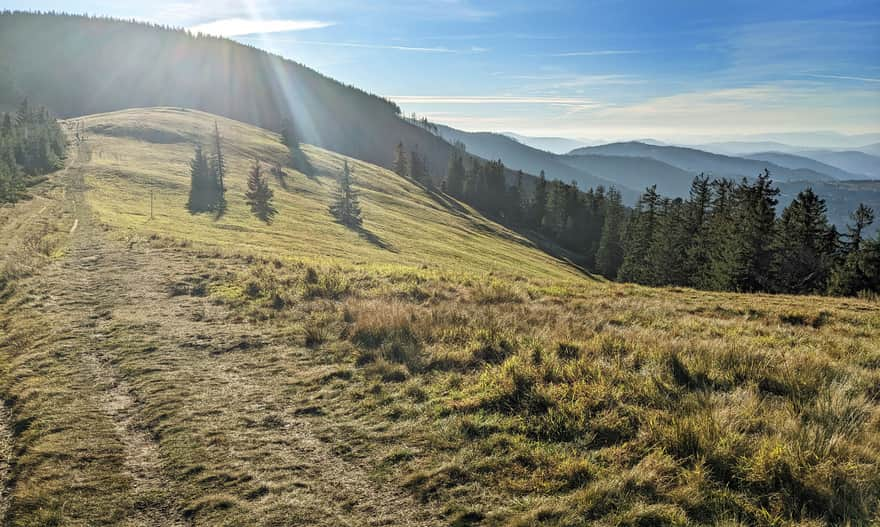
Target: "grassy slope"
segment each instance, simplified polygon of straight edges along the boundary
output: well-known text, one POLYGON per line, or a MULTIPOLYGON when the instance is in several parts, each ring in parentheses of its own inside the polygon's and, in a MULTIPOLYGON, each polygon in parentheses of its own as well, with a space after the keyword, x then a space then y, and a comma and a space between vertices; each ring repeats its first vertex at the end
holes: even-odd
POLYGON ((89 140, 92 152, 87 183, 94 187, 94 208, 104 222, 144 235, 155 234, 203 242, 241 252, 327 261, 344 265, 454 271, 480 275, 488 272, 573 279, 580 274, 530 246, 525 239, 487 220, 468 207, 445 196, 430 193, 387 170, 348 158, 356 186, 360 190, 366 237, 337 224, 327 212, 345 157, 306 145, 304 150, 315 169, 314 178, 286 168, 286 191, 276 179, 271 182, 275 192, 275 204, 280 213, 271 227, 261 223, 250 212, 244 202, 245 178, 255 158, 267 163, 285 163, 287 152, 277 135, 254 127, 199 112, 167 109, 119 111, 85 118, 86 126, 104 133, 91 133, 89 140), (206 144, 215 119, 219 120, 226 150, 229 175, 227 180, 229 209, 219 221, 209 214, 191 215, 185 209, 189 185, 188 164, 195 140, 206 144), (181 141, 163 144, 149 143, 131 136, 149 132, 165 141, 181 141), (150 187, 155 189, 155 219, 148 222, 150 187), (147 121, 152 132, 137 131, 147 121))
MULTIPOLYGON (((281 214, 273 227, 263 227, 242 208, 240 187, 249 156, 285 154, 271 135, 221 120, 231 148, 230 213, 218 221, 184 212, 187 145, 159 145, 91 134, 91 160, 81 168, 91 188, 85 198, 117 242, 100 242, 100 229, 78 230, 78 247, 69 262, 22 286, 0 313, 11 318, 0 352, 16 359, 0 367, 0 393, 12 400, 15 423, 32 423, 15 443, 21 454, 12 504, 14 525, 38 525, 41 513, 75 524, 75 519, 123 516, 147 503, 197 525, 356 524, 365 518, 405 525, 863 525, 876 522, 880 489, 880 347, 880 305, 868 300, 709 293, 589 281, 509 238, 484 235, 488 222, 435 209, 434 200, 389 173, 354 165, 361 184, 399 190, 393 195, 364 189, 366 227, 400 252, 383 250, 330 221, 325 212, 332 181, 323 175, 312 181, 290 170, 290 194, 276 188, 281 214), (113 457, 139 434, 112 431, 113 412, 78 414, 109 385, 131 394, 122 414, 155 439, 154 473, 131 485, 113 457), (46 289, 70 281, 97 295, 66 308, 46 289), (450 224, 427 240, 401 223, 414 214, 450 224), (145 176, 161 182, 157 220, 146 223, 145 176), (521 264, 481 260, 482 245, 489 251, 515 250, 521 264), (97 493, 83 481, 112 481, 117 494, 97 493), (105 440, 114 454, 80 465, 105 440), (470 267, 492 265, 498 276, 488 281, 470 267), (66 331, 43 334, 53 315, 66 331), (459 260, 451 246, 460 241, 471 246, 459 260), (218 258, 238 251, 258 258, 218 258), (187 244, 151 238, 153 232, 187 244)), ((151 110, 91 117, 89 125, 143 124, 175 133, 206 132, 213 119, 203 114, 151 110)), ((338 168, 341 157, 308 148, 316 167, 338 168)))

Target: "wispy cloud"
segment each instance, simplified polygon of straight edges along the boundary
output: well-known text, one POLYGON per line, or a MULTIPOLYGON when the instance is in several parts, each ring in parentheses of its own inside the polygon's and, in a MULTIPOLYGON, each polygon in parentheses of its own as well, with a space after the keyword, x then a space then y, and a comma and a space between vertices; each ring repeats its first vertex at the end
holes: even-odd
POLYGON ((533 105, 538 104, 562 106, 594 107, 599 106, 598 102, 590 99, 573 97, 511 96, 506 95, 494 96, 448 96, 426 95, 404 95, 388 97, 396 102, 415 104, 520 104, 533 105))
POLYGON ((880 78, 876 78, 857 76, 842 75, 822 74, 807 74, 807 76, 815 78, 829 79, 848 80, 864 82, 876 83, 880 83, 880 78))
MULTIPOLYGON (((312 40, 290 39, 269 38, 268 42, 273 43, 277 43, 281 42, 308 45, 334 47, 404 51, 411 52, 434 53, 443 53, 447 54, 458 53, 478 53, 486 51, 484 48, 472 48, 469 50, 461 50, 442 47, 428 47, 397 45, 391 45, 370 43, 335 41, 318 41, 312 40)), ((247 40, 251 37, 246 37, 238 40, 247 40)))
POLYGON ((602 56, 625 55, 642 53, 638 50, 585 50, 581 51, 561 52, 547 54, 544 56, 557 57, 581 57, 602 56))
POLYGON ((226 37, 296 31, 325 28, 335 24, 332 22, 313 20, 281 19, 272 19, 266 20, 242 18, 228 18, 196 25, 188 28, 191 32, 226 37))

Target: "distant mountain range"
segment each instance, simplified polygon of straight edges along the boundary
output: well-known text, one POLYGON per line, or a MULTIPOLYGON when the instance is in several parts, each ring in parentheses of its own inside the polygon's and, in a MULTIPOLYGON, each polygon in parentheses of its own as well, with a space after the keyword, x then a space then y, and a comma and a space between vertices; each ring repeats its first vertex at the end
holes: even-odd
POLYGON ((509 137, 525 145, 541 150, 557 154, 563 154, 580 147, 586 146, 599 143, 591 143, 573 139, 558 137, 534 137, 526 136, 510 132, 504 132, 502 135, 509 137))
MULTIPOLYGON (((872 174, 865 169, 872 156, 859 152, 810 151, 811 155, 770 151, 751 153, 745 156, 724 155, 692 148, 640 142, 615 143, 577 148, 566 155, 560 155, 531 146, 505 135, 487 132, 476 133, 460 131, 450 127, 438 126, 438 133, 449 142, 461 141, 470 153, 488 159, 501 159, 509 169, 538 173, 543 169, 550 180, 577 181, 582 190, 599 185, 618 188, 628 204, 633 204, 640 193, 648 186, 656 185, 661 195, 686 198, 694 177, 703 172, 711 176, 735 178, 753 177, 767 167, 780 189, 779 211, 803 189, 811 186, 827 203, 829 220, 843 230, 851 213, 862 201, 880 212, 880 181, 868 181, 872 174)), ((749 148, 775 145, 768 143, 743 143, 749 148)), ((875 232, 880 225, 874 225, 871 232, 875 232)))
POLYGON ((768 162, 791 169, 807 169, 819 173, 827 175, 840 180, 871 179, 863 174, 857 174, 816 160, 811 158, 798 155, 778 152, 761 152, 743 156, 749 159, 768 162))
POLYGON ((626 142, 576 149, 569 154, 574 155, 607 155, 650 158, 663 162, 691 173, 705 173, 714 177, 725 177, 737 179, 744 177, 754 177, 766 168, 773 174, 774 180, 781 181, 820 181, 834 179, 833 176, 805 168, 788 168, 766 161, 721 155, 690 148, 654 145, 637 142, 626 142))
POLYGON ((439 135, 450 143, 460 142, 465 144, 468 152, 482 158, 494 160, 501 159, 507 167, 516 170, 522 170, 528 173, 535 174, 545 171, 547 178, 553 180, 560 180, 568 183, 574 181, 583 190, 600 186, 608 188, 614 186, 620 190, 625 201, 632 203, 637 199, 639 192, 638 187, 631 187, 620 184, 614 180, 597 176, 585 169, 573 167, 564 161, 564 157, 550 152, 531 147, 503 134, 487 132, 467 132, 441 125, 437 127, 439 135))
POLYGON ((850 172, 862 175, 861 179, 880 179, 880 157, 859 151, 810 150, 799 154, 824 163, 835 166, 850 172))

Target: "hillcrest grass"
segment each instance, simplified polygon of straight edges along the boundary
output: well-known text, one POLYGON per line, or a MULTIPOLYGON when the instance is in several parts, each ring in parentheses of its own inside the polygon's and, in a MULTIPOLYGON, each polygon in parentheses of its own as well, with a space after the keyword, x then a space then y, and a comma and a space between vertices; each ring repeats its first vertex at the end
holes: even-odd
MULTIPOLYGON (((441 524, 461 526, 698 525, 867 525, 880 521, 880 307, 869 300, 713 293, 674 288, 656 289, 596 280, 536 250, 526 241, 461 204, 365 163, 349 160, 363 208, 366 235, 336 224, 327 210, 344 157, 308 146, 303 149, 317 172, 310 176, 285 167, 286 181, 272 181, 279 213, 270 227, 251 216, 243 200, 244 179, 254 158, 284 165, 287 153, 274 134, 216 117, 227 146, 229 211, 221 218, 189 214, 185 208, 192 140, 207 142, 215 117, 197 112, 156 108, 87 117, 88 160, 78 167, 86 177, 90 207, 112 235, 142 245, 181 252, 201 270, 169 287, 168 296, 189 295, 228 308, 229 322, 246 323, 259 340, 285 343, 282 349, 250 346, 247 339, 224 356, 247 381, 236 385, 244 394, 256 390, 247 367, 262 379, 290 376, 289 382, 254 392, 253 406, 234 411, 286 413, 275 404, 294 393, 305 400, 291 415, 326 415, 337 429, 333 453, 368 463, 378 486, 398 485, 443 517, 441 524), (291 362, 302 355, 320 365, 304 377, 291 362), (148 220, 150 188, 157 197, 153 220, 148 220)), ((184 511, 188 518, 220 520, 248 507, 283 518, 288 509, 270 493, 308 485, 281 467, 267 467, 277 478, 263 494, 230 479, 222 494, 203 496, 184 511)), ((247 428, 247 438, 278 439, 237 444, 258 460, 290 435, 277 415, 247 428)), ((154 409, 159 426, 206 441, 193 424, 163 407, 154 409)), ((214 450, 174 449, 170 458, 217 469, 214 450)), ((148 368, 152 356, 145 352, 129 382, 140 387, 141 377, 170 382, 169 373, 148 368)), ((212 417, 212 434, 235 436, 241 423, 212 417)), ((235 406, 220 391, 198 393, 206 405, 235 406)))
POLYGON ((382 469, 396 475, 421 499, 438 505, 456 525, 787 525, 866 524, 877 520, 880 467, 880 308, 860 300, 724 294, 603 284, 554 286, 532 280, 480 283, 445 278, 357 272, 256 260, 248 270, 208 288, 217 299, 232 306, 241 317, 302 335, 302 342, 333 361, 354 366, 355 375, 345 390, 355 415, 364 412, 402 432, 399 445, 385 455, 382 469), (309 343, 310 334, 321 334, 320 344, 309 343))

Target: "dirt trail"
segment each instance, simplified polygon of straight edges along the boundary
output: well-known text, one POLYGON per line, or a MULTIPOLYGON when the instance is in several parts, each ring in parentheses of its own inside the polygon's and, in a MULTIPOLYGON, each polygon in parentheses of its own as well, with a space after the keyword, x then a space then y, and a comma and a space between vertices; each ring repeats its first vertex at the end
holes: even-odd
MULTIPOLYGON (((129 481, 124 496, 113 497, 108 507, 126 519, 112 524, 131 526, 172 526, 197 523, 203 508, 223 507, 233 481, 254 490, 234 499, 245 525, 276 524, 284 518, 303 518, 284 525, 435 525, 434 513, 399 488, 376 482, 369 470, 334 444, 331 419, 317 414, 300 415, 291 411, 305 396, 290 389, 289 371, 279 371, 272 353, 276 351, 293 360, 304 354, 291 349, 287 340, 261 334, 259 327, 229 322, 224 308, 196 295, 169 295, 170 285, 204 274, 207 262, 177 248, 157 248, 142 240, 119 241, 97 224, 89 211, 83 179, 76 170, 69 170, 66 198, 76 203, 67 254, 24 284, 32 297, 45 299, 34 308, 35 316, 44 317, 65 333, 53 360, 75 360, 75 375, 88 392, 80 395, 111 429, 123 455, 115 469, 129 481), (258 358, 251 358, 236 350, 255 346, 265 350, 258 358), (260 428, 252 423, 275 423, 275 418, 284 424, 260 428), (181 454, 176 444, 191 445, 181 454)), ((0 482, 5 478, 3 417, 0 412, 0 482)), ((307 375, 316 365, 306 358, 293 368, 307 375)), ((0 490, 0 520, 8 501, 0 490)))
POLYGON ((8 412, 4 406, 0 403, 0 525, 2 525, 8 508, 8 482, 12 452, 12 441, 9 416, 8 412))

